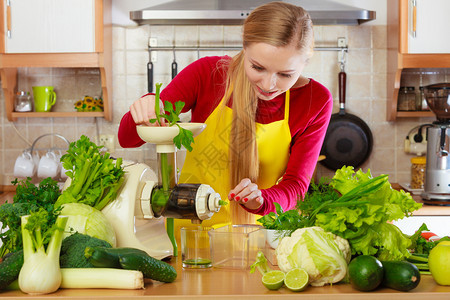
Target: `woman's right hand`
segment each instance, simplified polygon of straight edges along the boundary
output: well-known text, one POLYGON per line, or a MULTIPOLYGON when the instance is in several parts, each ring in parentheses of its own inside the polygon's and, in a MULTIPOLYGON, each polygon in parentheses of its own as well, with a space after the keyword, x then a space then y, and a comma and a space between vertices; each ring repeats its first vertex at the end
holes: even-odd
MULTIPOLYGON (((161 118, 161 124, 156 123, 150 123, 150 119, 156 118, 155 109, 155 95, 147 95, 135 101, 130 107, 130 112, 134 121, 137 125, 158 126, 165 126, 164 118, 161 118)), ((160 113, 164 115, 164 107, 161 100, 160 103, 160 113)))

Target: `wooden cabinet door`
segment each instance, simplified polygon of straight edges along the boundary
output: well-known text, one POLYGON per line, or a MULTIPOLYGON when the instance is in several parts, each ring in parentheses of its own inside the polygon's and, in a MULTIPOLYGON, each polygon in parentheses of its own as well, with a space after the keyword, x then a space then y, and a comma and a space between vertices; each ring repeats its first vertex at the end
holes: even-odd
POLYGON ((408 53, 450 53, 450 0, 409 0, 408 25, 408 53))
POLYGON ((59 53, 82 52, 94 52, 95 48, 95 11, 94 0, 3 0, 5 9, 4 13, 5 27, 5 53, 59 53))

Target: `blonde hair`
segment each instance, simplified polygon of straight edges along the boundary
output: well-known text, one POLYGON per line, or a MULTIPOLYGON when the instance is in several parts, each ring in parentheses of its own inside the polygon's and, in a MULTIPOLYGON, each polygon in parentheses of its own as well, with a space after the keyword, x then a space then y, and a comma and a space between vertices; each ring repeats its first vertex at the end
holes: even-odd
MULTIPOLYGON (((232 99, 233 118, 231 130, 229 150, 230 168, 230 182, 232 187, 236 186, 243 178, 249 178, 253 182, 257 181, 259 173, 259 163, 256 139, 256 128, 255 121, 258 99, 246 75, 244 67, 244 53, 242 49, 227 65, 228 69, 224 103, 228 103, 232 99)), ((265 43, 277 47, 293 45, 300 51, 308 56, 312 55, 314 41, 312 23, 310 16, 303 8, 283 2, 272 2, 255 8, 246 19, 243 26, 243 49, 253 43, 265 43)), ((250 216, 243 216, 244 210, 233 204, 231 213, 233 223, 250 223, 250 216)))

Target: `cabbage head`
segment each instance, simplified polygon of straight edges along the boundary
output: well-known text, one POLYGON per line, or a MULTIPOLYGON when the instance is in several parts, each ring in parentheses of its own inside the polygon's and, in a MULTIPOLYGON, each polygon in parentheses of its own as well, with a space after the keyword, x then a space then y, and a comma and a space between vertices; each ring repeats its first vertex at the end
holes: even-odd
POLYGON ((65 229, 65 237, 76 232, 94 237, 108 242, 112 247, 116 247, 116 235, 113 226, 103 213, 91 206, 80 203, 67 203, 62 205, 61 215, 65 215, 69 217, 65 229))
POLYGON ((326 232, 320 227, 308 227, 295 230, 290 237, 283 237, 276 250, 278 265, 283 272, 287 272, 295 268, 303 268, 308 272, 310 279, 311 286, 321 286, 338 282, 346 277, 348 263, 351 257, 349 244, 347 240, 333 234, 334 233, 326 232))

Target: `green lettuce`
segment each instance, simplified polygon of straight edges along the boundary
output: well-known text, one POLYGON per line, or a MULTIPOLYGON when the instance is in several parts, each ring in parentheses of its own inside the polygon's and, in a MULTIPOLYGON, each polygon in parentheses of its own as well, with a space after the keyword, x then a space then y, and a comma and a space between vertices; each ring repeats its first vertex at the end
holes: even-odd
MULTIPOLYGON (((392 189, 390 182, 386 180, 379 188, 358 198, 357 202, 351 205, 324 208, 315 215, 315 225, 344 238, 349 241, 353 254, 375 255, 384 260, 401 260, 409 256, 407 249, 411 244, 411 240, 406 236, 394 225, 388 222, 411 216, 412 212, 420 208, 422 204, 415 202, 409 193, 392 189)), ((360 169, 356 173, 351 166, 337 170, 329 185, 339 192, 343 197, 356 189, 373 178, 369 169, 366 174, 360 169)))

